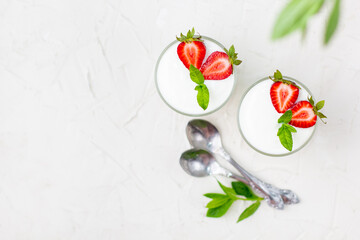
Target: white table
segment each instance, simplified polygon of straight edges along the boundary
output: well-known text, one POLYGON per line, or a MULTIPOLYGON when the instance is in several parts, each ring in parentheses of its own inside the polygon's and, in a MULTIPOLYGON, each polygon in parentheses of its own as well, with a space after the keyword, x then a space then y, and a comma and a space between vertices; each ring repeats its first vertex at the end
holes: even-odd
MULTIPOLYGON (((356 0, 344 0, 339 31, 328 47, 322 47, 325 12, 314 18, 303 43, 299 33, 277 42, 269 41, 273 22, 286 0, 183 1, 55 0, 1 0, 0 8, 0 239, 13 240, 84 239, 89 240, 126 239, 227 239, 360 239, 360 179, 359 175, 360 89, 360 2, 356 0), (228 47, 234 44, 243 63, 239 68, 238 83, 234 94, 222 110, 204 118, 213 122, 221 131, 225 145, 235 159, 254 174, 278 186, 293 189, 301 198, 301 203, 280 211, 263 204, 255 215, 239 224, 234 223, 246 204, 237 202, 223 218, 215 219, 205 217, 206 192, 221 192, 213 178, 195 179, 185 174, 178 164, 179 155, 189 147, 185 136, 184 127, 191 118, 175 113, 163 103, 156 91, 153 76, 155 63, 162 49, 180 33, 193 26, 202 34, 216 39, 228 47), (237 127, 236 112, 242 94, 254 82, 278 68, 286 75, 295 77, 307 85, 318 99, 326 99, 324 112, 328 117, 328 125, 319 124, 315 136, 303 150, 288 157, 274 158, 261 155, 249 147, 241 137, 237 127)), ((229 185, 229 180, 221 178, 222 182, 229 185)))

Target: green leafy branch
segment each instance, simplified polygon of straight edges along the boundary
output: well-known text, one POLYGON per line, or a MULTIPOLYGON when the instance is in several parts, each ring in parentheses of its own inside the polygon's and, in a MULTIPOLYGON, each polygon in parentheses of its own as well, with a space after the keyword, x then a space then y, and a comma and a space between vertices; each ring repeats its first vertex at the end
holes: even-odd
POLYGON ((255 201, 241 213, 237 221, 237 223, 249 217, 254 214, 259 207, 260 203, 263 199, 254 194, 250 187, 242 182, 232 182, 232 188, 227 187, 222 184, 218 181, 218 183, 225 194, 214 193, 210 193, 204 194, 204 196, 212 199, 206 206, 208 209, 206 216, 209 217, 218 218, 224 215, 229 209, 234 202, 238 200, 247 201, 255 201), (237 195, 242 196, 241 198, 237 195))
POLYGON ((278 17, 275 23, 272 34, 272 39, 279 39, 284 37, 298 30, 302 31, 303 35, 305 35, 306 31, 309 21, 314 15, 318 14, 321 9, 323 9, 326 3, 330 3, 332 1, 333 6, 331 11, 329 14, 324 33, 324 37, 323 41, 325 45, 329 43, 335 32, 337 28, 339 20, 340 12, 340 0, 289 0, 291 1, 283 8, 278 17))
POLYGON ((209 91, 207 87, 204 83, 204 77, 200 70, 191 64, 189 68, 190 72, 190 77, 193 82, 197 83, 197 85, 195 88, 196 91, 198 91, 197 97, 197 101, 200 107, 204 109, 205 110, 207 109, 209 102, 209 91))
POLYGON ((292 133, 296 133, 297 131, 294 127, 288 124, 291 121, 292 117, 292 112, 291 110, 287 110, 278 120, 278 124, 279 123, 283 124, 281 126, 278 130, 277 136, 278 136, 281 143, 287 150, 292 151, 293 145, 292 133))

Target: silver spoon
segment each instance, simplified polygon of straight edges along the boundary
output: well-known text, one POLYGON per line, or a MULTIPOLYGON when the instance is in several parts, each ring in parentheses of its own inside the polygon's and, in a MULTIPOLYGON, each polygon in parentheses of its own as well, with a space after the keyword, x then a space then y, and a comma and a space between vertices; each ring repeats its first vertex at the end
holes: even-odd
MULTIPOLYGON (((183 153, 180 158, 180 164, 185 171, 190 175, 195 177, 216 176, 216 175, 223 176, 235 179, 235 180, 240 181, 248 185, 249 185, 248 181, 244 178, 240 176, 221 166, 213 155, 205 150, 199 149, 190 149, 183 153)), ((286 195, 281 195, 282 198, 285 204, 291 204, 291 199, 288 199, 286 195)))
POLYGON ((180 163, 181 167, 185 170, 185 172, 192 176, 197 177, 213 176, 218 175, 222 176, 229 177, 247 184, 249 183, 242 177, 233 173, 227 169, 221 166, 211 154, 205 150, 199 149, 191 149, 186 151, 181 155, 180 159, 180 163))
POLYGON ((186 128, 187 137, 192 146, 196 148, 208 150, 209 152, 218 154, 232 164, 245 178, 248 182, 251 187, 258 193, 262 195, 270 206, 280 209, 284 209, 284 202, 282 196, 286 195, 286 198, 290 200, 285 202, 288 204, 300 202, 298 198, 291 190, 287 190, 279 189, 269 184, 264 182, 250 174, 231 158, 229 154, 225 150, 222 145, 221 138, 219 133, 215 126, 208 122, 204 120, 197 119, 189 122, 186 128))

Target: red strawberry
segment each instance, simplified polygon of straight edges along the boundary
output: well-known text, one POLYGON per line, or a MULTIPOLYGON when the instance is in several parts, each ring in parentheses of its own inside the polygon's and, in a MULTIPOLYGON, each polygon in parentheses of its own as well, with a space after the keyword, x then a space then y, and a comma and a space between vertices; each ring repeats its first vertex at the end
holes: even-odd
POLYGON ((274 77, 268 77, 274 82, 270 90, 270 95, 272 103, 278 113, 282 113, 286 112, 289 108, 293 106, 297 99, 299 94, 299 87, 294 83, 290 81, 283 79, 281 72, 278 70, 274 73, 274 77))
POLYGON ((314 112, 313 110, 313 106, 307 101, 299 101, 291 110, 293 115, 291 120, 289 123, 290 125, 301 128, 306 128, 311 127, 315 124, 317 120, 317 116, 314 112))
POLYGON ((299 89, 295 86, 291 84, 284 83, 280 81, 273 83, 270 90, 270 95, 272 103, 278 113, 283 113, 291 107, 296 101, 298 97, 299 93, 299 89))
POLYGON ((241 61, 237 59, 237 53, 235 53, 235 50, 233 45, 232 45, 229 50, 225 49, 224 48, 225 52, 221 52, 217 51, 212 53, 201 67, 200 70, 203 74, 205 80, 221 80, 225 79, 230 76, 233 72, 233 64, 238 65, 242 62, 241 61))
POLYGON ((195 66, 198 70, 201 66, 204 58, 205 58, 206 50, 205 45, 202 43, 201 36, 194 36, 195 32, 194 27, 191 32, 190 29, 185 37, 181 32, 180 37, 181 38, 177 37, 177 40, 181 42, 178 46, 177 49, 177 53, 181 61, 182 61, 186 68, 190 69, 189 68, 191 64, 195 66))
POLYGON ((308 128, 314 126, 317 120, 317 116, 319 116, 322 121, 322 118, 326 118, 326 116, 320 112, 317 111, 323 108, 325 101, 321 101, 319 102, 315 105, 313 100, 311 96, 307 101, 301 101, 297 103, 291 108, 292 114, 292 118, 289 124, 296 127, 301 128, 308 128))

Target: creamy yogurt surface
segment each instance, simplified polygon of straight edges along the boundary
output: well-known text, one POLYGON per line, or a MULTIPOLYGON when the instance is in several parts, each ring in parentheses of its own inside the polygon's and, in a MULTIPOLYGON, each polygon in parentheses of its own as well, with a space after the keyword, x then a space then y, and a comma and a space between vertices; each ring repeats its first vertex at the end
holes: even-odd
MULTIPOLYGON (((177 47, 180 42, 176 41, 164 53, 164 54, 160 57, 156 71, 156 79, 159 92, 162 97, 171 107, 180 112, 189 115, 201 115, 209 113, 215 110, 226 102, 231 93, 235 82, 234 78, 234 74, 223 80, 205 80, 205 83, 209 90, 209 95, 210 95, 208 108, 204 111, 197 103, 197 91, 194 90, 197 84, 191 80, 189 71, 180 60, 177 54, 177 47)), ((207 38, 201 38, 204 40, 204 44, 206 48, 206 54, 203 62, 205 62, 210 54, 216 51, 220 51, 224 52, 223 47, 207 38)))
MULTIPOLYGON (((273 83, 270 79, 261 81, 250 89, 246 94, 243 99, 240 106, 238 118, 240 128, 244 137, 252 147, 263 153, 273 155, 281 155, 291 153, 282 146, 278 137, 277 132, 281 124, 276 123, 282 114, 276 111, 271 101, 270 94, 270 89, 273 83)), ((312 135, 315 129, 315 126, 308 128, 296 128, 297 132, 293 134, 293 152, 302 147, 312 135)), ((310 94, 300 83, 295 82, 301 87, 297 101, 306 100, 310 94)))

